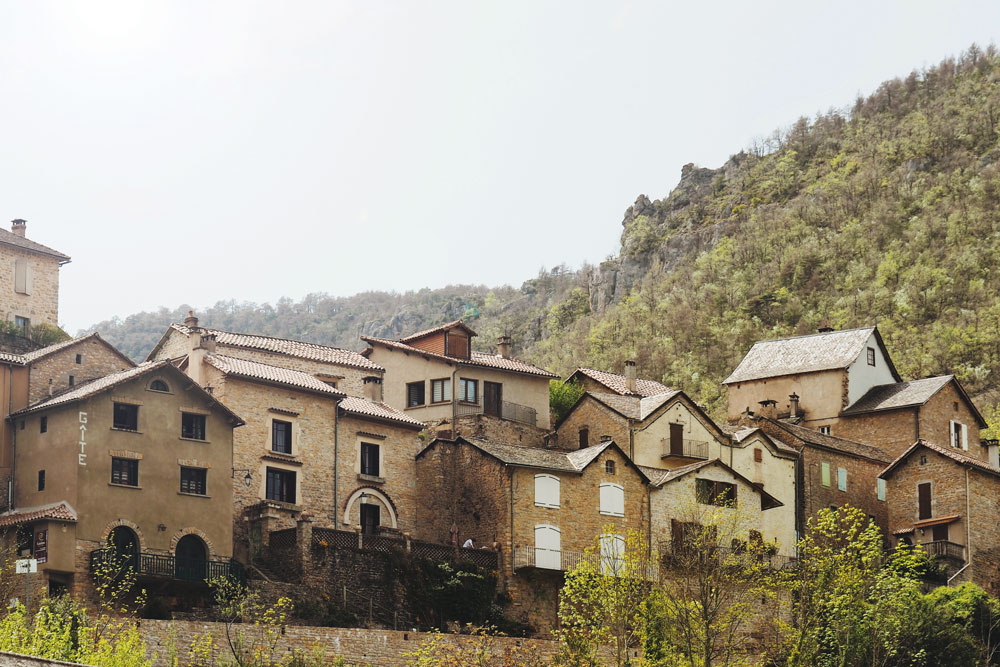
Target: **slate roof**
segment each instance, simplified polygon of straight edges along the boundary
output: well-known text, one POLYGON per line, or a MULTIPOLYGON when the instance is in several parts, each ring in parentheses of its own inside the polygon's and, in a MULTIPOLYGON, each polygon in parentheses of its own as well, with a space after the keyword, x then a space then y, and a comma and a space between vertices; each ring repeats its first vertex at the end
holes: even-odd
POLYGON ((60 264, 68 263, 72 258, 60 252, 41 244, 13 233, 5 229, 0 229, 0 243, 16 247, 22 249, 50 256, 59 260, 60 264))
MULTIPOLYGON (((366 370, 385 372, 383 368, 356 351, 313 343, 259 335, 236 333, 212 329, 203 329, 204 333, 215 335, 217 346, 226 346, 258 350, 366 370)), ((170 326, 181 334, 190 335, 192 329, 184 325, 175 323, 170 326)), ((160 347, 159 343, 150 355, 160 347)))
POLYGON ((636 378, 637 392, 630 392, 627 387, 627 380, 624 375, 593 369, 580 367, 570 377, 570 380, 578 373, 583 375, 601 384, 614 393, 625 396, 650 396, 672 392, 671 388, 656 381, 647 379, 636 378))
POLYGON ((278 384, 322 394, 326 394, 336 398, 345 396, 345 394, 326 383, 307 373, 290 369, 218 354, 208 354, 204 356, 208 363, 227 375, 278 384))
POLYGON ((954 375, 946 375, 904 382, 875 386, 841 413, 845 415, 851 415, 919 406, 923 405, 950 382, 954 381, 959 392, 964 398, 982 428, 988 426, 954 375))
MULTIPOLYGON (((734 371, 722 384, 727 384, 773 377, 826 370, 845 369, 858 358, 865 348, 870 337, 874 333, 881 348, 881 339, 875 327, 827 332, 796 337, 756 342, 734 371)), ((894 378, 900 379, 886 353, 886 357, 894 378)))
POLYGON ((131 365, 135 366, 134 362, 101 337, 97 331, 92 333, 76 338, 54 344, 20 355, 26 364, 32 363, 77 344, 85 342, 91 339, 95 339, 103 343, 131 365))
POLYGON ((479 335, 461 320, 456 320, 449 323, 445 324, 418 332, 399 339, 402 343, 420 339, 437 333, 455 328, 462 328, 471 336, 479 335))
POLYGON ((362 398, 348 396, 341 400, 340 406, 345 412, 362 417, 368 417, 393 422, 419 430, 424 428, 424 423, 412 418, 403 412, 382 403, 375 403, 362 398))
POLYGON ((768 420, 793 436, 807 443, 880 462, 888 463, 890 460, 883 450, 870 445, 830 435, 823 434, 816 430, 775 420, 768 420))
POLYGON ((900 464, 904 461, 917 449, 923 447, 949 458, 960 464, 969 466, 985 472, 1000 476, 1000 468, 996 468, 981 460, 964 453, 964 451, 949 447, 944 447, 923 439, 919 439, 891 463, 880 473, 879 477, 886 477, 900 464))
POLYGON ((0 528, 41 520, 52 520, 70 522, 76 522, 78 517, 76 511, 65 500, 54 503, 32 507, 17 509, 0 514, 0 528))
POLYGON ((768 506, 764 509, 782 506, 782 502, 768 493, 759 485, 751 481, 719 459, 713 459, 705 461, 700 461, 677 468, 668 470, 639 466, 649 479, 652 486, 660 487, 669 482, 674 481, 703 468, 711 466, 718 466, 746 484, 760 494, 768 506))
POLYGON ((644 397, 633 395, 624 396, 619 394, 596 392, 585 392, 591 397, 626 417, 633 420, 642 421, 671 399, 681 393, 679 390, 671 390, 667 393, 644 397))
POLYGON ((798 449, 781 441, 780 439, 770 437, 767 433, 758 427, 752 427, 730 424, 723 424, 719 427, 732 438, 733 442, 737 444, 741 443, 756 433, 760 433, 769 442, 773 444, 775 448, 782 452, 787 454, 798 455, 799 451, 798 449))
POLYGON ((490 354, 472 351, 470 359, 462 359, 434 353, 412 346, 400 341, 363 336, 360 339, 373 346, 377 344, 390 348, 413 354, 417 354, 428 358, 437 359, 462 366, 477 366, 549 378, 559 378, 555 374, 526 362, 511 358, 504 358, 496 354, 490 354))

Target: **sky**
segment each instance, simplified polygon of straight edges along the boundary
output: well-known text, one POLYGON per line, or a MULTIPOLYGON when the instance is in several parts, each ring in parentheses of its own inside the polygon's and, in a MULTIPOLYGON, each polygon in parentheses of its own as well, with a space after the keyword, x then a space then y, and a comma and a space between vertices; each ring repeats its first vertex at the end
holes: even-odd
POLYGON ((343 296, 369 290, 405 291, 461 283, 519 285, 545 267, 600 262, 617 251, 623 213, 639 194, 661 199, 677 184, 683 164, 718 167, 732 154, 804 115, 847 107, 886 80, 933 64, 970 46, 995 42, 1000 24, 1000 3, 880 2, 520 2, 249 1, 0 1, 0 220, 27 219, 27 236, 73 257, 61 272, 60 323, 72 333, 100 321, 162 306, 208 306, 220 300, 268 302, 320 292, 343 296))

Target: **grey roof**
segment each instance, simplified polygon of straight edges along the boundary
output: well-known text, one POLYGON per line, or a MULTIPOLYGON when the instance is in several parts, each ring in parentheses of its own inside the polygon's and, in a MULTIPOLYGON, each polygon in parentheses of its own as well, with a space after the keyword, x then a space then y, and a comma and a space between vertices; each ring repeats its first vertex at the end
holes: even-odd
MULTIPOLYGON (((454 442, 464 442, 508 465, 530 468, 565 472, 580 473, 611 446, 621 451, 615 443, 609 440, 593 446, 571 451, 526 447, 506 444, 479 438, 460 437, 454 442)), ((623 452, 622 454, 626 461, 647 481, 645 473, 631 462, 623 452)), ((417 455, 418 458, 439 441, 435 440, 417 455)))
POLYGON ((585 394, 630 419, 640 421, 645 419, 671 399, 681 393, 679 390, 671 390, 667 393, 644 397, 632 395, 624 396, 619 394, 598 392, 587 392, 585 394))
POLYGON ((416 347, 400 341, 366 336, 362 336, 361 339, 373 346, 379 344, 391 349, 396 349, 407 353, 414 354, 464 366, 477 366, 549 378, 559 378, 555 374, 526 362, 512 358, 504 358, 497 354, 482 353, 473 351, 470 359, 463 359, 435 353, 416 347))
POLYGON ((396 409, 382 403, 376 403, 363 398, 348 396, 341 400, 340 408, 346 412, 364 418, 374 418, 380 420, 394 422, 404 426, 420 430, 424 428, 425 424, 396 409))
POLYGON ((729 435, 733 442, 738 445, 745 441, 755 434, 759 434, 768 442, 772 443, 774 447, 783 453, 797 456, 799 452, 798 449, 787 444, 776 438, 772 438, 764 431, 758 427, 752 427, 735 424, 723 424, 719 427, 729 435))
POLYGON ((614 393, 625 396, 650 396, 672 392, 671 388, 656 381, 637 377, 636 384, 636 392, 628 391, 627 380, 624 375, 582 367, 577 369, 569 379, 579 373, 599 383, 614 393))
POLYGON ((963 465, 967 465, 992 474, 1000 476, 1000 469, 994 467, 987 462, 976 458, 954 448, 944 447, 932 442, 923 439, 919 439, 898 457, 881 472, 879 477, 884 477, 888 475, 917 449, 922 447, 934 451, 963 465))
POLYGON ((101 337, 98 332, 93 332, 89 334, 50 345, 21 355, 25 363, 32 363, 50 355, 76 345, 92 339, 103 343, 131 366, 135 366, 134 362, 101 337))
POLYGON ((885 452, 879 448, 863 443, 820 433, 819 431, 781 421, 768 420, 799 440, 809 444, 881 462, 888 463, 890 460, 885 452))
POLYGON ((13 233, 5 229, 0 229, 0 243, 16 247, 25 250, 47 255, 58 259, 61 264, 69 262, 71 258, 60 252, 41 244, 13 233))
MULTIPOLYGON (((774 340, 756 342, 737 367, 722 384, 728 384, 759 379, 802 373, 846 368, 852 364, 865 349, 868 340, 874 332, 878 338, 876 327, 828 332, 774 340)), ((894 377, 896 373, 889 361, 894 377)))
POLYGON ((639 466, 642 471, 649 479, 652 486, 658 487, 709 466, 718 466, 746 484, 762 496, 764 502, 769 506, 763 509, 782 506, 783 503, 768 493, 758 484, 753 482, 729 466, 719 459, 695 462, 681 467, 668 470, 639 466))
POLYGON ((208 354, 204 358, 210 365, 227 375, 283 385, 316 393, 329 395, 334 398, 342 398, 345 394, 313 376, 304 372, 219 354, 208 354))

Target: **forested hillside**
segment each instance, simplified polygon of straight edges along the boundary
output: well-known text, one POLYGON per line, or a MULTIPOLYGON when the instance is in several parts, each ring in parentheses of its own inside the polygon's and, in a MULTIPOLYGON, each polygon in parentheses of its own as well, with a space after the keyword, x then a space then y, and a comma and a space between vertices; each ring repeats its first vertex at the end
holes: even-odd
MULTIPOLYGON (((637 358, 641 374, 684 389, 718 415, 724 397, 719 384, 756 339, 811 332, 824 323, 837 328, 878 324, 898 368, 907 379, 953 371, 987 408, 1000 398, 1000 148, 1000 58, 994 50, 973 47, 962 56, 884 84, 846 109, 799 120, 790 128, 738 154, 717 170, 685 166, 680 184, 664 200, 651 201, 642 195, 626 213, 620 253, 599 267, 545 271, 519 288, 454 287, 395 295, 371 293, 348 298, 309 297, 298 303, 283 301, 272 307, 224 302, 200 314, 207 325, 356 346, 358 334, 397 335, 463 316, 480 332, 479 345, 486 348, 502 329, 512 333, 521 355, 564 375, 578 364, 618 369, 626 358, 637 358)), ((169 322, 181 319, 188 306, 94 325, 134 357, 149 349, 169 322)))

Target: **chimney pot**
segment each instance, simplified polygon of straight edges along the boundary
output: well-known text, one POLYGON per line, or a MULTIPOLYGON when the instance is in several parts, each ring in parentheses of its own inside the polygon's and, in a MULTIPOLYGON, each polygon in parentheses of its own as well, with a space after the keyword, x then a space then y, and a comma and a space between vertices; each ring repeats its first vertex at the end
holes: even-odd
POLYGON ((203 332, 201 336, 200 344, 202 348, 204 348, 207 353, 212 354, 216 353, 216 337, 214 333, 205 333, 203 332))
POLYGON ((797 417, 799 412, 799 396, 793 392, 793 393, 789 395, 790 407, 790 417, 793 418, 797 417))
POLYGON ((188 316, 184 320, 184 325, 190 328, 196 328, 198 325, 198 318, 194 316, 193 311, 189 311, 188 316))
POLYGON ((382 378, 375 376, 369 376, 362 379, 365 396, 369 401, 376 403, 382 403, 382 378))
POLYGON ((637 390, 637 377, 636 362, 633 360, 626 360, 624 363, 626 383, 628 392, 634 394, 638 393, 637 390))
POLYGON ((12 233, 20 237, 25 237, 26 229, 26 221, 23 219, 12 219, 12 225, 11 229, 12 233))
POLYGON ((497 338, 497 351, 500 356, 505 359, 509 359, 511 356, 512 340, 510 336, 506 335, 503 335, 497 338))
POLYGON ((766 399, 758 402, 761 406, 761 416, 772 419, 776 418, 776 409, 777 401, 770 399, 766 399))

